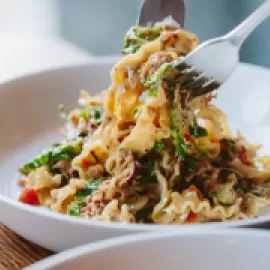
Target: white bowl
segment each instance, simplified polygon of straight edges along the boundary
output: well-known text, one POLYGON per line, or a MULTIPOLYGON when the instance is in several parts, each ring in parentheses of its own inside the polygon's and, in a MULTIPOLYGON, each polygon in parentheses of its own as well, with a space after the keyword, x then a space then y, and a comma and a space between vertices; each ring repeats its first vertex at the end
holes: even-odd
POLYGON ((27 268, 24 270, 70 270, 77 269, 84 270, 88 269, 103 270, 107 269, 128 270, 142 269, 153 270, 217 270, 241 270, 267 269, 269 262, 268 253, 270 246, 270 233, 257 230, 224 230, 220 231, 191 232, 187 233, 180 232, 176 233, 168 233, 161 235, 159 233, 141 234, 103 241, 76 248, 51 257, 27 268))
MULTIPOLYGON (((88 65, 58 69, 17 79, 0 86, 0 192, 0 220, 17 233, 35 243, 55 251, 59 251, 89 242, 138 232, 158 230, 182 230, 188 227, 200 228, 213 227, 261 226, 270 221, 270 210, 266 209, 261 215, 267 214, 258 218, 224 223, 212 223, 195 225, 167 226, 140 224, 129 225, 125 224, 110 224, 81 218, 71 217, 56 213, 44 208, 39 208, 26 205, 17 201, 19 190, 17 183, 19 175, 17 170, 25 161, 38 154, 41 149, 60 139, 58 129, 65 123, 58 117, 59 113, 57 107, 59 103, 65 104, 67 108, 75 108, 80 89, 85 89, 92 93, 105 89, 110 83, 110 70, 117 58, 104 58, 95 60, 88 65)), ((220 91, 217 103, 227 112, 232 122, 232 126, 238 126, 243 133, 253 141, 263 143, 266 147, 266 152, 270 153, 269 126, 270 112, 269 105, 270 88, 269 84, 270 72, 266 69, 244 64, 242 64, 227 84, 220 91)))

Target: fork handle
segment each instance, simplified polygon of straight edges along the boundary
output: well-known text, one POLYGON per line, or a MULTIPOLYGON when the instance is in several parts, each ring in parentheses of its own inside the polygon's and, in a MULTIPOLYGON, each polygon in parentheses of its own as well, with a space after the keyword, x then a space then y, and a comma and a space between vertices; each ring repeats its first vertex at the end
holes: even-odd
POLYGON ((230 32, 224 36, 226 38, 233 44, 236 46, 241 47, 241 46, 247 37, 254 31, 256 27, 262 23, 270 14, 270 0, 267 0, 256 10, 247 18, 240 24, 230 32))

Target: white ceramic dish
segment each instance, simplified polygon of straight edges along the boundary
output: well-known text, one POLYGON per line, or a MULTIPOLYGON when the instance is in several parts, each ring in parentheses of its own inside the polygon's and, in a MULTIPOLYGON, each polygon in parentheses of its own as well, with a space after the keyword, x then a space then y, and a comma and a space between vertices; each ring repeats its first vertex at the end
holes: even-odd
MULTIPOLYGON (((53 250, 59 251, 89 242, 132 233, 157 230, 182 230, 186 227, 202 228, 207 227, 261 226, 270 221, 270 209, 266 209, 263 214, 269 214, 258 218, 234 222, 191 225, 173 226, 110 224, 62 215, 46 209, 33 207, 17 202, 19 188, 16 183, 18 178, 17 168, 27 160, 39 153, 41 149, 56 141, 60 138, 58 131, 63 122, 58 115, 59 113, 57 107, 59 103, 65 104, 67 108, 73 108, 76 104, 78 98, 79 90, 86 89, 92 93, 105 89, 109 85, 110 79, 109 72, 117 58, 104 58, 95 60, 90 64, 83 66, 64 68, 21 78, 0 86, 0 215, 0 220, 17 233, 33 242, 53 250)), ((270 104, 270 73, 268 69, 242 64, 227 84, 220 91, 217 103, 225 110, 232 121, 232 126, 238 126, 245 136, 256 142, 265 144, 265 152, 270 153, 270 104)))
POLYGON ((220 231, 191 232, 187 233, 180 232, 176 233, 168 233, 161 235, 157 233, 147 234, 142 234, 112 239, 80 247, 61 253, 27 268, 24 270, 70 270, 77 269, 84 270, 88 269, 103 270, 108 269, 127 270, 143 269, 154 270, 217 270, 238 270, 243 269, 247 270, 262 269, 267 269, 267 265, 269 264, 268 253, 270 246, 270 233, 257 230, 224 230, 220 231))

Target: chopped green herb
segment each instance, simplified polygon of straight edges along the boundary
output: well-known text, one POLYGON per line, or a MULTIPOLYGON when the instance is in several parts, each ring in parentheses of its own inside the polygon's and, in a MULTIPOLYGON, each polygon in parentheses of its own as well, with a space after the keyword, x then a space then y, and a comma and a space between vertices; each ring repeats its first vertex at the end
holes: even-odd
POLYGON ((163 74, 167 71, 173 68, 173 64, 171 63, 165 63, 160 66, 160 67, 155 73, 147 77, 145 84, 144 84, 147 89, 148 87, 148 95, 151 96, 155 97, 157 96, 157 92, 160 85, 163 74))
POLYGON ((152 147, 151 151, 147 151, 146 155, 140 156, 142 155, 135 154, 135 159, 137 160, 136 165, 136 170, 135 177, 138 183, 140 183, 144 185, 147 185, 153 183, 157 183, 157 179, 155 167, 155 161, 157 160, 158 156, 158 154, 154 150, 152 147))
POLYGON ((81 144, 79 144, 75 146, 68 145, 64 145, 54 146, 39 156, 34 159, 34 160, 23 165, 24 166, 19 169, 20 172, 24 174, 28 174, 33 170, 42 166, 49 163, 51 161, 58 161, 62 160, 71 161, 74 157, 80 153, 81 149, 81 144))
POLYGON ((184 138, 183 134, 182 134, 178 131, 172 131, 172 142, 174 146, 175 150, 175 155, 182 160, 184 160, 187 155, 187 146, 185 141, 184 138))
POLYGON ((196 148, 199 150, 200 154, 200 156, 195 156, 194 158, 198 160, 200 160, 205 159, 208 155, 208 150, 206 149, 196 148))
POLYGON ((85 204, 85 203, 81 201, 76 201, 78 202, 74 202, 69 205, 68 206, 68 214, 72 216, 80 216, 81 214, 81 210, 83 206, 84 208, 85 204))
POLYGON ((183 160, 186 157, 187 153, 187 147, 183 134, 179 131, 176 130, 176 114, 175 107, 172 105, 171 104, 170 111, 170 123, 172 139, 172 142, 174 146, 175 151, 175 155, 183 160))
POLYGON ((232 148, 235 148, 236 146, 236 144, 234 140, 226 138, 223 138, 219 141, 222 143, 223 143, 228 146, 232 148))
POLYGON ((236 186, 236 191, 244 191, 242 192, 246 193, 250 192, 251 188, 246 185, 245 183, 241 182, 242 183, 238 183, 236 186))
POLYGON ((132 43, 128 43, 130 44, 126 45, 122 51, 123 54, 133 54, 135 53, 139 50, 140 46, 140 45, 132 43))
POLYGON ((205 137, 209 134, 208 133, 206 129, 200 126, 196 123, 192 126, 190 126, 190 134, 193 136, 198 138, 205 137))
POLYGON ((199 156, 194 156, 194 159, 199 160, 205 159, 208 155, 208 150, 206 149, 201 148, 201 146, 197 143, 195 142, 197 141, 192 140, 192 142, 197 150, 198 150, 199 154, 199 156))
POLYGON ((223 160, 228 161, 232 161, 236 154, 236 145, 235 141, 231 139, 224 138, 220 140, 220 155, 223 160))
POLYGON ((234 203, 236 198, 236 195, 234 187, 235 185, 235 181, 231 181, 221 185, 220 186, 217 192, 217 200, 221 203, 225 205, 230 205, 234 203))
POLYGON ((86 108, 81 110, 79 116, 80 117, 84 118, 86 120, 90 120, 88 119, 95 120, 97 125, 100 125, 101 123, 101 119, 103 112, 103 108, 101 107, 86 107, 86 108))
POLYGON ((242 182, 243 183, 238 183, 236 186, 236 191, 243 191, 245 193, 250 193, 256 196, 260 196, 258 197, 262 196, 261 192, 258 188, 254 187, 248 186, 248 184, 246 184, 242 182))
POLYGON ((143 221, 142 222, 148 219, 149 219, 149 217, 153 210, 153 207, 149 207, 138 211, 135 216, 137 222, 143 221))
POLYGON ((145 172, 142 173, 142 182, 145 183, 157 183, 157 178, 155 170, 155 162, 153 160, 149 160, 151 161, 148 161, 147 167, 145 171, 145 172))
POLYGON ((133 116, 135 116, 137 114, 138 110, 138 108, 135 108, 133 111, 133 116))
POLYGON ((124 48, 122 51, 123 54, 133 54, 137 52, 143 44, 145 44, 150 41, 154 40, 155 38, 159 37, 160 33, 160 28, 156 27, 150 28, 146 28, 132 27, 127 33, 124 39, 124 48))
POLYGON ((95 191, 96 191, 101 184, 106 180, 108 179, 106 178, 100 178, 98 179, 89 181, 85 184, 84 188, 80 190, 76 193, 75 197, 77 201, 83 201, 86 197, 90 195, 95 191))
POLYGON ((153 212, 151 216, 151 218, 155 219, 163 215, 164 213, 164 209, 168 206, 170 202, 170 198, 172 191, 173 190, 169 190, 168 192, 168 196, 167 196, 160 201, 154 208, 153 212))
POLYGON ((184 168, 184 176, 186 176, 190 175, 190 174, 195 172, 196 168, 195 163, 195 158, 191 156, 187 155, 185 158, 184 163, 183 170, 184 168))
POLYGON ((153 147, 155 151, 159 153, 163 151, 162 150, 165 148, 165 144, 163 142, 159 141, 155 141, 154 146, 155 147, 153 147))
POLYGON ((263 182, 266 183, 270 183, 270 177, 269 177, 263 182))
POLYGON ((148 40, 152 40, 158 37, 159 37, 160 33, 160 29, 161 28, 153 26, 155 27, 149 28, 135 28, 134 30, 136 34, 138 37, 143 38, 148 40))
POLYGON ((170 114, 170 126, 172 130, 175 130, 176 128, 176 113, 175 108, 172 104, 170 107, 169 116, 170 114))
POLYGON ((79 114, 80 119, 81 118, 85 118, 83 119, 88 120, 90 118, 90 114, 89 111, 85 110, 81 110, 79 114))

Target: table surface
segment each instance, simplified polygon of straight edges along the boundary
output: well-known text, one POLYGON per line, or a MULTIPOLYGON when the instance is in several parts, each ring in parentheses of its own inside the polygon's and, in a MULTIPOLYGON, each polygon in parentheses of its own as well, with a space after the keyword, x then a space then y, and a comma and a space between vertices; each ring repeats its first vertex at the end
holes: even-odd
POLYGON ((54 253, 50 251, 36 245, 22 238, 13 232, 1 223, 0 224, 0 270, 12 270, 21 269, 32 264, 37 261, 47 257, 54 253))

